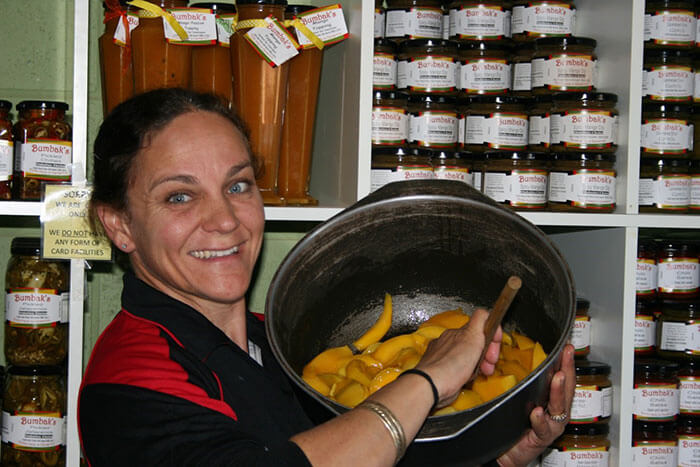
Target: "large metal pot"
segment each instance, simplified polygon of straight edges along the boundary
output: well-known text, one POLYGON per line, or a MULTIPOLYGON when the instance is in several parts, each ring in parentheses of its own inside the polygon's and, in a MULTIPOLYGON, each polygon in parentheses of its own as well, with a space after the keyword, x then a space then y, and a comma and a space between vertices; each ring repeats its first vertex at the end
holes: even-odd
POLYGON ((381 311, 385 291, 393 295, 394 317, 388 336, 415 330, 419 323, 436 313, 459 306, 468 311, 474 306, 490 306, 510 275, 520 275, 524 284, 504 320, 506 329, 514 327, 542 343, 549 356, 538 370, 501 397, 470 410, 442 416, 429 417, 403 459, 402 465, 475 465, 494 458, 516 442, 529 426, 529 413, 536 406, 546 402, 550 381, 574 320, 575 294, 572 276, 561 254, 539 229, 518 215, 499 206, 464 183, 441 181, 402 182, 389 184, 314 229, 294 247, 280 265, 269 288, 266 304, 266 331, 275 356, 308 403, 329 415, 343 413, 347 408, 315 392, 300 377, 303 366, 326 347, 346 345, 359 337, 376 319, 381 311))

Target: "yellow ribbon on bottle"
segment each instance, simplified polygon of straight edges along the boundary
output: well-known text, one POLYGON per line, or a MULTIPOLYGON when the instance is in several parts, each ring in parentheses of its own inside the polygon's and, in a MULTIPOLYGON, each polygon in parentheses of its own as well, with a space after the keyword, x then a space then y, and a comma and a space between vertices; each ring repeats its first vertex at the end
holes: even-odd
POLYGON ((303 23, 299 18, 295 18, 293 19, 284 21, 284 26, 287 27, 293 26, 299 31, 308 39, 312 42, 314 46, 321 50, 325 47, 325 43, 306 26, 303 23))
POLYGON ((180 38, 180 39, 184 41, 188 39, 188 34, 173 15, 156 5, 144 0, 133 0, 126 3, 135 7, 142 9, 143 11, 139 13, 139 17, 160 17, 164 18, 180 38))

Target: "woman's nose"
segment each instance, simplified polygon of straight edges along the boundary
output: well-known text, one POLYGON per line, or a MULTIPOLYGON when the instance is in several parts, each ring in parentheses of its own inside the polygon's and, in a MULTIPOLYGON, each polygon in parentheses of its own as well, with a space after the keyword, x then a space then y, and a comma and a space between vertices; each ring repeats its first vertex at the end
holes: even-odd
POLYGON ((212 199, 207 200, 204 210, 203 228, 208 231, 230 232, 236 229, 240 223, 237 215, 235 205, 223 194, 212 199))

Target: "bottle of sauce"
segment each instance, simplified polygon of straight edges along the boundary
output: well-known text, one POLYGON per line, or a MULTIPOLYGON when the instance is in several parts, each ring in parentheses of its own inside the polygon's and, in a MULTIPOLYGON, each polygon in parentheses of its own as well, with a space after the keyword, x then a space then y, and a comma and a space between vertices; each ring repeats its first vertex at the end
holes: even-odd
POLYGON ((571 409, 570 423, 586 424, 591 423, 608 423, 612 413, 613 386, 609 377, 611 369, 610 365, 600 362, 584 360, 576 360, 576 387, 571 409))
POLYGON ((673 422, 679 414, 679 381, 678 376, 679 364, 675 362, 655 359, 636 359, 634 369, 634 387, 632 397, 632 412, 634 420, 654 422, 673 422))
POLYGON ((659 307, 655 300, 641 300, 638 298, 636 302, 635 319, 634 348, 635 356, 642 357, 652 356, 655 352, 656 348, 656 325, 657 325, 655 313, 659 307))
POLYGON ((100 67, 101 74, 103 109, 105 116, 117 105, 133 96, 134 88, 134 81, 132 59, 132 40, 128 36, 124 45, 117 44, 114 38, 117 27, 121 23, 121 27, 128 26, 123 24, 124 20, 129 21, 128 14, 132 8, 128 5, 126 0, 104 1, 105 13, 105 30, 99 39, 100 67))
POLYGON ((564 430, 564 434, 555 441, 543 455, 541 467, 607 467, 609 463, 609 451, 611 443, 608 438, 609 429, 608 424, 568 424, 564 430))
POLYGON ((590 354, 591 338, 591 319, 589 315, 590 301, 584 298, 577 297, 576 302, 576 314, 571 337, 571 342, 575 350, 575 358, 582 358, 586 357, 590 354))
POLYGON ((678 429, 677 433, 678 437, 678 467, 692 467, 700 465, 700 419, 693 417, 681 417, 677 423, 678 429))
POLYGON ((674 240, 676 241, 667 241, 659 245, 659 251, 657 260, 658 268, 658 292, 660 297, 666 299, 678 299, 695 298, 700 290, 700 270, 697 250, 694 244, 690 242, 674 240))
POLYGON ((696 360, 689 360, 683 362, 679 371, 680 391, 680 409, 681 417, 700 417, 700 361, 696 360))
POLYGON ((633 425, 632 450, 632 457, 633 465, 640 465, 664 467, 677 467, 678 463, 678 437, 676 431, 676 424, 671 422, 635 421, 633 425))
POLYGON ((639 239, 638 246, 636 273, 636 296, 637 300, 651 299, 655 299, 657 295, 657 282, 658 278, 657 255, 657 249, 656 244, 653 240, 647 239, 639 239))
POLYGON ((657 352, 659 356, 679 361, 697 359, 700 354, 700 343, 697 338, 700 327, 697 320, 700 316, 700 302, 689 300, 662 300, 661 305, 661 313, 657 326, 657 352))

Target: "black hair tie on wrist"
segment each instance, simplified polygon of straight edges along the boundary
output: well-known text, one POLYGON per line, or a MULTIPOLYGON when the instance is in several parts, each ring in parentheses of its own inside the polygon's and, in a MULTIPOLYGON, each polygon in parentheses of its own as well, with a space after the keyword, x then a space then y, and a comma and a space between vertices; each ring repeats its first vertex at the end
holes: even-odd
POLYGON ((428 374, 421 370, 415 368, 409 369, 401 373, 400 377, 407 374, 413 374, 421 376, 427 380, 431 387, 433 394, 434 402, 430 410, 431 413, 437 406, 439 401, 439 394, 436 386, 432 379, 428 374))

